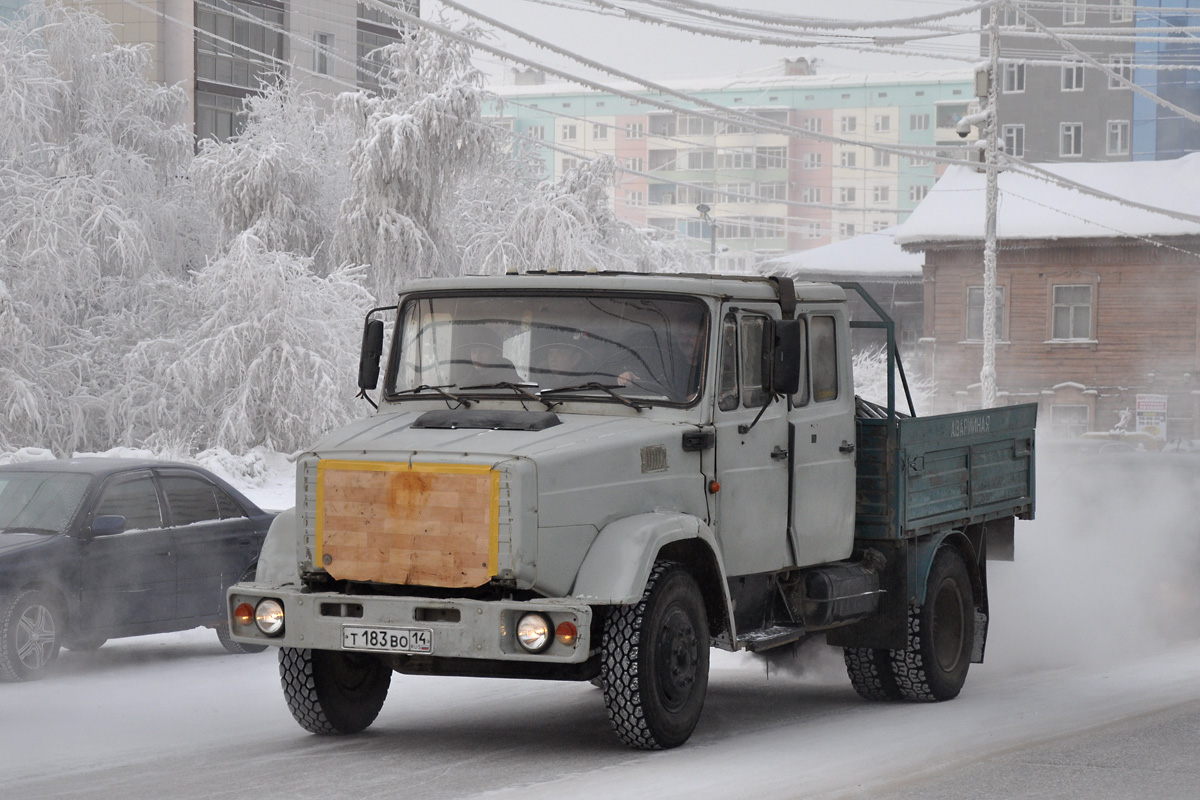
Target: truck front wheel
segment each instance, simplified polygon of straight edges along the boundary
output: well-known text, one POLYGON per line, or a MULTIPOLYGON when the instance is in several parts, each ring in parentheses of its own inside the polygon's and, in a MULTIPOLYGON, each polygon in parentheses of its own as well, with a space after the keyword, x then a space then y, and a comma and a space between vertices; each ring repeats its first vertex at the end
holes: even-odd
POLYGON ((709 661, 709 639, 707 618, 700 589, 690 574, 677 562, 661 561, 655 563, 640 603, 612 608, 605 622, 602 665, 602 687, 608 715, 617 734, 627 745, 644 750, 670 749, 688 740, 700 717, 707 688, 709 661))
POLYGON ((953 547, 941 547, 936 555, 929 574, 924 606, 910 606, 908 638, 906 649, 892 651, 893 668, 900 693, 905 699, 924 702, 934 702, 952 699, 958 695, 965 681, 971 658, 974 632, 974 600, 971 581, 961 555, 953 547))
POLYGON ((300 726, 314 734, 347 734, 361 732, 375 720, 387 696, 392 670, 378 658, 371 655, 346 652, 289 648, 284 647, 279 652, 280 677, 289 710, 300 726))

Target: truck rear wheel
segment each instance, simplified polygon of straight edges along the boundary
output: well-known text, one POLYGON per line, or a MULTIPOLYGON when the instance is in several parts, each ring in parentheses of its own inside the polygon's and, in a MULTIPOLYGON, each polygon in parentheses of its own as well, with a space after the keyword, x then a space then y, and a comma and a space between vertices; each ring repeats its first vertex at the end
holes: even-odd
POLYGON ((660 561, 655 564, 640 603, 612 608, 605 624, 602 660, 602 686, 607 712, 616 733, 627 745, 644 750, 670 749, 688 740, 699 719, 707 688, 709 661, 709 640, 707 618, 700 590, 692 576, 677 562, 660 561))
POLYGON ((886 649, 860 648, 846 647, 844 651, 844 661, 853 687, 860 696, 868 700, 879 701, 900 699, 901 694, 897 684, 890 651, 886 649))
POLYGON ((376 656, 348 652, 287 648, 280 648, 279 660, 281 681, 289 710, 302 728, 316 734, 347 734, 361 732, 375 720, 386 698, 390 684, 392 670, 376 656))
POLYGON ((965 681, 971 658, 974 632, 974 600, 971 581, 961 555, 953 547, 941 547, 936 555, 928 577, 924 606, 910 606, 908 640, 906 649, 892 651, 892 664, 900 694, 906 699, 924 702, 936 702, 952 699, 958 695, 965 681))

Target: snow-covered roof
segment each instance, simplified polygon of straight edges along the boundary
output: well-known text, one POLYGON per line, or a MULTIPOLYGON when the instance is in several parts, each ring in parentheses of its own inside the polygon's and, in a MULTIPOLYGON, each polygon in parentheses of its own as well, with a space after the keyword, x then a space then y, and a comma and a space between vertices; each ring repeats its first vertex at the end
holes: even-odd
MULTIPOLYGON (((1051 240, 1087 238, 1190 236, 1200 235, 1200 223, 1126 205, 1117 200, 1097 197, 1025 174, 1001 172, 998 182, 997 236, 1002 240, 1051 240)), ((1200 152, 1174 160, 1101 163, 1063 163, 1035 165, 1060 177, 1117 198, 1195 216, 1200 210, 1200 152)), ((896 233, 896 243, 915 248, 936 242, 979 242, 985 235, 985 174, 969 167, 951 166, 896 233)))
MULTIPOLYGON (((657 81, 662 85, 674 90, 683 92, 741 90, 796 87, 823 88, 932 83, 937 82, 971 82, 975 71, 959 69, 856 74, 822 74, 802 76, 736 77, 718 77, 698 79, 657 81)), ((577 95, 594 91, 566 81, 542 84, 490 86, 489 90, 500 96, 577 95)), ((606 85, 622 91, 649 94, 654 93, 639 84, 619 81, 605 81, 606 85)))
POLYGON ((811 274, 832 274, 862 277, 876 277, 888 279, 906 279, 919 278, 922 273, 923 256, 918 253, 904 252, 893 238, 898 228, 892 227, 823 246, 793 253, 771 259, 763 263, 764 272, 782 272, 789 277, 801 277, 811 274))

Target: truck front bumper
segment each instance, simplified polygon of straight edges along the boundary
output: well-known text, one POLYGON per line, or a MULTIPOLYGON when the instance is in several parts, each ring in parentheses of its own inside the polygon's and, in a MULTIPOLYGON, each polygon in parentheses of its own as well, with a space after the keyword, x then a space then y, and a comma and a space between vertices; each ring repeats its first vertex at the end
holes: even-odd
POLYGON ((307 592, 295 588, 241 582, 230 588, 227 597, 227 612, 233 640, 246 644, 327 650, 352 650, 443 658, 524 661, 565 664, 586 662, 592 649, 591 635, 592 607, 567 599, 512 600, 486 601, 307 592), (552 631, 563 629, 563 623, 570 623, 576 633, 572 642, 564 643, 565 637, 555 637, 544 651, 532 654, 514 638, 518 621, 528 613, 540 613, 550 621, 552 631), (252 618, 246 624, 239 620, 238 607, 248 606, 253 610, 262 600, 273 599, 283 607, 283 626, 278 634, 269 636, 259 629, 252 618))

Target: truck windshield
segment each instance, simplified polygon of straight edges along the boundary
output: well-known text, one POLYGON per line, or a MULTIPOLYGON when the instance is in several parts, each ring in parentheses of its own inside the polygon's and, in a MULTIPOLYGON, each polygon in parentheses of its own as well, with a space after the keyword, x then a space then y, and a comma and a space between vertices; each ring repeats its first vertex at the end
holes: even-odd
POLYGON ((439 388, 457 395, 543 396, 557 400, 580 399, 623 402, 621 398, 687 405, 698 399, 702 384, 709 327, 707 307, 699 301, 658 296, 582 296, 501 294, 488 296, 434 296, 413 298, 403 304, 399 314, 398 352, 387 393, 395 399, 436 393, 439 388))

